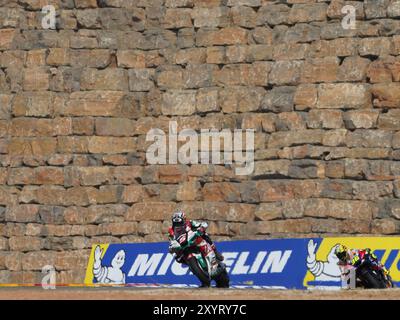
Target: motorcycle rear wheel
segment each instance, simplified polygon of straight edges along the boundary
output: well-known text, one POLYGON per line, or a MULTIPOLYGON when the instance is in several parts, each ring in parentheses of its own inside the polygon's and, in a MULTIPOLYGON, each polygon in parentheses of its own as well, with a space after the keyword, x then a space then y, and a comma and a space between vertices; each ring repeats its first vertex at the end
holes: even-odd
POLYGON ((215 279, 216 285, 219 288, 229 288, 229 280, 230 282, 229 276, 225 268, 215 279))
POLYGON ((387 288, 386 284, 381 277, 380 277, 372 272, 373 271, 366 268, 364 268, 361 273, 360 277, 363 284, 366 289, 370 289, 374 288, 379 289, 387 288))
POLYGON ((187 259, 187 264, 194 275, 199 279, 201 283, 201 287, 210 287, 211 281, 211 280, 207 272, 204 271, 199 264, 196 258, 194 257, 193 257, 188 260, 187 259))

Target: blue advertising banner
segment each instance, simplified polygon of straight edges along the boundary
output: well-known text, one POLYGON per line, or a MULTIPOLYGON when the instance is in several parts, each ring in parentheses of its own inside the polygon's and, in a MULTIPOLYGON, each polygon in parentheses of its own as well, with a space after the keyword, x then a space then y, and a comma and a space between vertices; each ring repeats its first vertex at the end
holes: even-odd
MULTIPOLYGON (((369 247, 375 251, 382 261, 391 272, 394 281, 400 281, 400 238, 367 238, 324 238, 252 240, 218 242, 217 246, 224 256, 230 278, 231 286, 259 287, 297 289, 304 289, 314 287, 340 287, 340 270, 337 264, 337 257, 333 254, 335 246, 339 243, 343 243, 352 248, 362 248, 369 247)), ((110 244, 93 245, 86 274, 85 283, 90 284, 100 283, 109 284, 146 284, 169 285, 199 285, 199 280, 183 265, 176 262, 168 251, 168 242, 156 243, 110 244)))

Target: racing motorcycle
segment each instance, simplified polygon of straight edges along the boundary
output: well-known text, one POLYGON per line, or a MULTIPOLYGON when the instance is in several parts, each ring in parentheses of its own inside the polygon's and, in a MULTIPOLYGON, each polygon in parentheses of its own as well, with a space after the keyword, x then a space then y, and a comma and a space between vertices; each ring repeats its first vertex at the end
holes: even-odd
POLYGON ((346 284, 347 288, 352 288, 349 285, 351 281, 350 277, 353 277, 353 287, 360 288, 370 289, 377 288, 375 289, 393 288, 394 286, 393 282, 390 275, 386 275, 380 266, 374 262, 368 259, 364 259, 360 265, 356 267, 349 265, 338 265, 341 269, 342 273, 342 279, 346 284))
POLYGON ((222 262, 216 259, 212 262, 205 258, 196 244, 196 240, 201 240, 201 233, 197 231, 189 230, 175 237, 174 239, 170 240, 169 250, 174 256, 176 261, 187 265, 192 273, 201 281, 201 287, 210 287, 212 279, 216 282, 216 286, 220 288, 229 288, 229 276, 226 269, 226 265, 222 262))

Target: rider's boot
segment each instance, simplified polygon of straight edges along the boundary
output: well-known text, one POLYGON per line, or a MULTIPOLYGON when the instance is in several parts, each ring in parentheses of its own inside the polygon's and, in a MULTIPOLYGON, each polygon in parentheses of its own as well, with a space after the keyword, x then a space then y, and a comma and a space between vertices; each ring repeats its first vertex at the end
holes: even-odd
POLYGON ((212 251, 210 251, 206 257, 206 258, 209 262, 211 266, 211 277, 215 275, 217 271, 218 267, 218 261, 214 252, 212 251))

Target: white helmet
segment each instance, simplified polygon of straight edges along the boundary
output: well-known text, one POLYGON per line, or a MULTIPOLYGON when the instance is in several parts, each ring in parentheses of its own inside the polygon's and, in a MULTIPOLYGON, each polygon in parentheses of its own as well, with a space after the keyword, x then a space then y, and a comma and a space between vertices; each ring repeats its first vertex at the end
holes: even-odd
POLYGON ((172 222, 173 226, 181 226, 185 224, 186 220, 186 216, 184 212, 182 211, 177 211, 172 214, 172 222))

